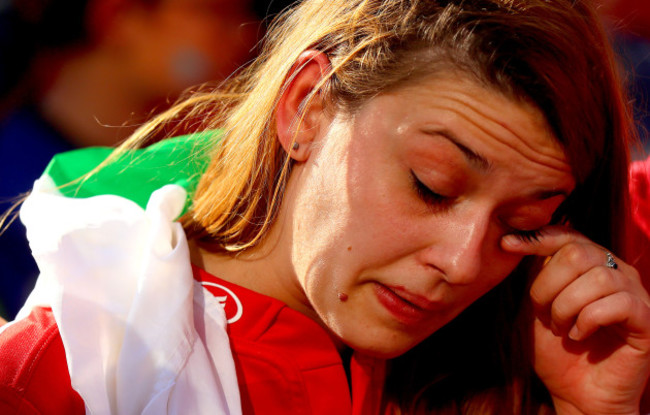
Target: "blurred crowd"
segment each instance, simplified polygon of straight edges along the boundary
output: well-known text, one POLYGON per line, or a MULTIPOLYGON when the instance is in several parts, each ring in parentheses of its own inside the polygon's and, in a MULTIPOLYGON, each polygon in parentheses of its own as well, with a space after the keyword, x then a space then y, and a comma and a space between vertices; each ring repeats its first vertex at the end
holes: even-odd
POLYGON ((636 158, 646 158, 650 148, 650 115, 649 111, 650 89, 650 2, 643 0, 593 0, 596 4, 612 37, 613 42, 620 56, 621 62, 626 70, 631 94, 635 104, 635 117, 638 122, 644 149, 632 149, 636 158))
MULTIPOLYGON (((20 195, 29 191, 54 154, 85 146, 113 146, 128 137, 141 122, 172 104, 181 92, 189 87, 206 82, 218 83, 255 56, 258 40, 264 35, 266 22, 291 2, 287 0, 6 0, 0 2, 0 212, 5 212, 13 206, 20 195)), ((33 286, 38 270, 30 254, 22 225, 16 219, 0 238, 0 316, 12 318, 33 286)))

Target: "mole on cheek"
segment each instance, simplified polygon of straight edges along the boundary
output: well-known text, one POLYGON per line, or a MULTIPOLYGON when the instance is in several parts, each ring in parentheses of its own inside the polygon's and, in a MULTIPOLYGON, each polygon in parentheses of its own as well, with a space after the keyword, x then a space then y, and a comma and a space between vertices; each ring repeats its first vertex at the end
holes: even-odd
POLYGON ((348 297, 348 295, 346 293, 340 292, 338 294, 338 299, 342 302, 343 302, 347 301, 348 297))
POLYGON ((347 248, 348 251, 351 251, 352 249, 351 245, 350 247, 349 245, 347 248))

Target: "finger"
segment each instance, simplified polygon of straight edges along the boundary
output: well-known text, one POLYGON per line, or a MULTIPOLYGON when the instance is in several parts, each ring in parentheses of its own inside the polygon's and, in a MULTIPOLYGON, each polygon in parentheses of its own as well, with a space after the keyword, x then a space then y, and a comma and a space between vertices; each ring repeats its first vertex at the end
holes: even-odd
POLYGON ((531 286, 530 294, 534 305, 538 308, 549 307, 559 293, 571 284, 571 283, 584 274, 588 273, 592 269, 604 265, 607 259, 606 253, 599 246, 588 243, 576 242, 570 242, 561 247, 547 262, 542 268, 533 282, 531 286))
POLYGON ((619 292, 603 298, 586 306, 579 314, 575 324, 569 333, 569 337, 577 342, 586 339, 600 328, 615 325, 621 325, 626 331, 625 339, 628 344, 641 350, 647 349, 650 332, 648 321, 650 321, 650 308, 638 297, 628 292, 619 292))
POLYGON ((591 241, 582 235, 564 226, 556 225, 544 227, 540 230, 537 237, 524 239, 514 234, 509 234, 502 236, 501 245, 503 249, 509 252, 524 255, 552 256, 563 246, 570 243, 588 243, 593 244, 591 241))
POLYGON ((619 292, 634 292, 634 288, 632 282, 620 273, 610 268, 603 266, 593 268, 578 278, 569 283, 552 301, 550 313, 551 317, 550 324, 555 334, 566 333, 574 325, 577 318, 582 309, 595 302, 600 299, 619 292))

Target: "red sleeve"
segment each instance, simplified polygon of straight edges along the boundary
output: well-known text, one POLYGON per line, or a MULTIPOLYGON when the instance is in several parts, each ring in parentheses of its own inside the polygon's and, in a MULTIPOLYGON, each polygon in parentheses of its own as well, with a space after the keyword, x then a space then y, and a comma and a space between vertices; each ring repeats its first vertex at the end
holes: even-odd
POLYGON ((630 264, 634 266, 639 271, 644 282, 645 287, 650 291, 650 157, 646 161, 633 162, 630 173, 631 215, 628 221, 627 258, 630 264))
POLYGON ((0 414, 85 414, 85 408, 82 398, 72 389, 63 346, 59 332, 50 309, 36 308, 28 317, 9 326, 0 336, 0 414))

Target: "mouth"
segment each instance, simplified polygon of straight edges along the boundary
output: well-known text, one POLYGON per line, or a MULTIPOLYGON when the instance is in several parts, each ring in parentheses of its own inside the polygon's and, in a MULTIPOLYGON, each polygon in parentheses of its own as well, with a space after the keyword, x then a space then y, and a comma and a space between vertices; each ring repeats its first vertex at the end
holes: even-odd
POLYGON ((430 317, 434 304, 427 300, 419 296, 410 293, 398 287, 390 287, 376 282, 374 285, 375 294, 380 304, 399 322, 408 325, 417 325, 423 323, 430 317))

